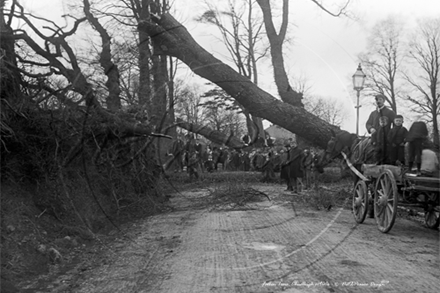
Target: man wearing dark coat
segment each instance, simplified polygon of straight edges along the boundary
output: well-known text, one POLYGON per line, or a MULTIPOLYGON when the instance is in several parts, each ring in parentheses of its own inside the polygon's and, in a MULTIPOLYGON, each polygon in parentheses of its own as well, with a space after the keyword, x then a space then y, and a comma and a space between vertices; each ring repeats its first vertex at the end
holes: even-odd
POLYGON ((199 176, 198 171, 199 164, 198 166, 198 154, 196 150, 196 142, 193 136, 191 135, 187 135, 188 140, 184 147, 185 151, 185 163, 187 167, 187 172, 192 179, 193 175, 197 180, 199 176))
POLYGON ((414 162, 416 163, 417 171, 417 175, 420 176, 421 174, 421 159, 423 147, 423 143, 427 140, 428 136, 428 130, 425 122, 419 121, 415 121, 411 126, 405 139, 406 142, 408 142, 408 167, 411 172, 414 162))
POLYGON ((388 164, 389 160, 387 148, 387 143, 388 135, 389 131, 387 126, 390 124, 387 117, 386 116, 382 116, 379 120, 380 120, 380 126, 373 137, 375 139, 372 142, 375 148, 375 149, 376 164, 388 164))
POLYGON ((281 179, 285 180, 287 184, 287 191, 293 191, 294 193, 301 192, 303 172, 302 160, 303 156, 303 151, 294 144, 291 146, 286 144, 286 151, 287 155, 283 161, 280 174, 281 179))
POLYGON ((165 170, 166 170, 171 167, 170 166, 174 165, 174 172, 179 172, 183 171, 183 166, 184 146, 184 142, 179 138, 177 138, 177 139, 173 141, 171 148, 168 153, 168 154, 171 158, 166 162, 165 166, 165 170))
POLYGON ((383 163, 388 160, 388 149, 387 136, 391 128, 392 123, 394 127, 394 120, 396 115, 394 111, 388 108, 384 104, 386 99, 384 95, 380 94, 375 96, 376 103, 377 107, 370 115, 366 123, 366 127, 367 131, 371 134, 371 140, 372 144, 376 144, 376 149, 380 146, 380 151, 382 157, 378 163, 383 163), (378 134, 377 132, 380 128, 380 122, 381 117, 386 117, 388 123, 385 128, 381 130, 381 137, 377 138, 378 134), (378 141, 380 141, 380 145, 377 144, 378 141))
POLYGON ((313 170, 312 171, 313 165, 313 156, 309 149, 307 147, 304 151, 304 152, 302 160, 303 170, 303 174, 304 176, 303 181, 305 185, 305 189, 307 189, 311 188, 312 184, 313 170))
POLYGON ((373 134, 380 128, 379 119, 382 115, 383 116, 387 117, 389 123, 386 128, 386 133, 387 131, 388 133, 391 128, 391 124, 393 124, 396 115, 394 111, 388 108, 384 105, 385 101, 385 96, 381 95, 376 95, 375 97, 377 108, 377 109, 370 113, 370 115, 366 123, 366 128, 368 132, 368 133, 373 134))
POLYGON ((394 122, 394 126, 388 134, 389 156, 390 163, 396 165, 399 163, 404 164, 405 160, 405 155, 404 151, 405 139, 408 131, 403 125, 403 115, 396 115, 394 122))

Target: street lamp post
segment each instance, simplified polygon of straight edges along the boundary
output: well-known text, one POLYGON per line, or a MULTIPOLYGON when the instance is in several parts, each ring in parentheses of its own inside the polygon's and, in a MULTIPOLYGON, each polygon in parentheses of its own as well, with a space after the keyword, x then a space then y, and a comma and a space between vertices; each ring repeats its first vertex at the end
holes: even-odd
POLYGON ((356 131, 356 135, 359 135, 359 108, 362 106, 359 103, 360 91, 363 89, 366 76, 363 72, 361 66, 361 64, 359 64, 357 69, 353 76, 352 75, 353 81, 353 87, 357 92, 357 103, 355 107, 357 111, 356 131))

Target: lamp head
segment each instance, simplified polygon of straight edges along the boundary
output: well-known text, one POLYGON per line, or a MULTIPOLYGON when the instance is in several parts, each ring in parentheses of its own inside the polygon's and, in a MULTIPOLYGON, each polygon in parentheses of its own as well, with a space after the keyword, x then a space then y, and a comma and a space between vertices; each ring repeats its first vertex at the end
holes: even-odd
POLYGON ((353 79, 353 88, 357 91, 359 91, 363 89, 366 76, 363 72, 361 66, 361 64, 359 64, 357 69, 355 73, 354 73, 352 77, 353 79))

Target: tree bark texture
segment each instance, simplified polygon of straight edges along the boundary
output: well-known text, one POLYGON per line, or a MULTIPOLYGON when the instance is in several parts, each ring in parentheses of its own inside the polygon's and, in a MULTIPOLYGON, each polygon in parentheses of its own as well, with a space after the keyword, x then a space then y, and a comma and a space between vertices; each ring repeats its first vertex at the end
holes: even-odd
POLYGON ((302 98, 302 94, 293 90, 289 82, 287 73, 284 66, 284 60, 282 50, 283 45, 287 31, 288 21, 288 9, 289 0, 283 0, 283 9, 281 26, 279 32, 277 33, 273 23, 271 8, 269 0, 257 0, 257 2, 261 8, 262 12, 267 36, 269 40, 271 57, 274 73, 274 78, 277 89, 280 96, 283 101, 292 105, 303 107, 302 98))
MULTIPOLYGON (((139 31, 139 47, 138 45, 139 53, 138 61, 139 69, 139 88, 138 93, 139 103, 147 112, 150 118, 151 114, 151 89, 152 87, 150 79, 151 72, 150 63, 151 54, 150 47, 150 40, 148 34, 142 31, 139 31)), ((149 0, 142 0, 138 2, 138 9, 139 17, 140 21, 150 21, 149 0)))
POLYGON ((101 38, 102 44, 102 49, 99 60, 101 66, 104 70, 105 75, 107 76, 107 80, 105 84, 108 90, 108 95, 106 99, 107 108, 112 111, 116 111, 121 108, 120 87, 120 75, 118 67, 112 60, 111 45, 111 38, 107 31, 101 24, 93 15, 90 11, 90 4, 88 0, 84 0, 84 12, 88 20, 93 27, 98 31, 101 38))
MULTIPOLYGON (((16 70, 17 66, 15 55, 15 43, 13 37, 13 31, 8 22, 6 22, 4 13, 2 8, 0 6, 0 49, 1 47, 0 56, 0 88, 1 98, 7 100, 9 103, 14 104, 20 101, 20 88, 21 78, 20 74, 18 70, 16 70)), ((1 107, 3 112, 5 107, 1 107)))
POLYGON ((339 131, 339 128, 330 124, 308 112, 301 107, 296 107, 278 100, 258 87, 247 78, 239 74, 229 66, 223 63, 201 47, 192 37, 183 25, 176 20, 169 14, 164 14, 159 17, 153 17, 151 22, 141 22, 138 27, 139 30, 147 32, 156 46, 162 50, 156 54, 164 54, 176 57, 189 66, 198 75, 216 84, 224 90, 246 108, 251 114, 268 120, 284 128, 305 138, 314 144, 324 148, 331 137, 331 130, 339 131))

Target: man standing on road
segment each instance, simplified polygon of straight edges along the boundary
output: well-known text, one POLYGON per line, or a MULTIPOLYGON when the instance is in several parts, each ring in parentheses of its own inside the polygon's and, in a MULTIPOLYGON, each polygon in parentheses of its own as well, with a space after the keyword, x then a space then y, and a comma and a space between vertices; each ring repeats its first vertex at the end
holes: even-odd
POLYGON ((312 168, 313 162, 313 155, 307 147, 304 151, 303 160, 302 158, 303 172, 303 180, 305 187, 305 189, 310 189, 312 185, 312 180, 313 172, 312 168))

